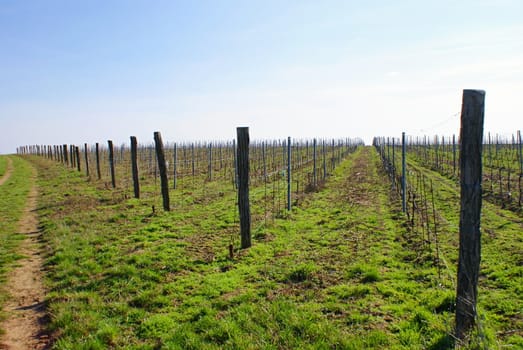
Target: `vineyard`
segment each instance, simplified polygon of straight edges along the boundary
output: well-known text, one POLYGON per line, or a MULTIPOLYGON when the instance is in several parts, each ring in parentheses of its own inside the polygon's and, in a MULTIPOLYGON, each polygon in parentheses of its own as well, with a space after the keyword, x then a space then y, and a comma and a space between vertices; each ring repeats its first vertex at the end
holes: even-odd
MULTIPOLYGON (((253 198, 255 208, 264 224, 269 220, 283 216, 288 209, 288 198, 290 193, 292 204, 298 204, 305 193, 314 191, 322 185, 340 162, 358 146, 363 144, 360 139, 328 140, 283 140, 253 142, 250 146, 250 184, 256 189, 253 198), (292 173, 290 182, 287 173, 292 173)), ((116 196, 126 197, 154 198, 155 208, 161 208, 160 173, 154 144, 136 145, 136 163, 140 189, 137 197, 134 191, 131 156, 131 145, 122 145, 115 149, 110 140, 107 146, 96 145, 32 146, 20 147, 19 154, 33 154, 46 157, 85 174, 88 180, 102 184, 116 196)), ((164 156, 172 190, 178 190, 174 194, 174 206, 183 205, 188 201, 205 202, 228 193, 235 193, 237 188, 236 153, 235 141, 225 142, 166 143, 164 147, 164 156)))
MULTIPOLYGON (((429 244, 434 244, 438 254, 438 227, 440 223, 435 206, 433 179, 426 174, 429 169, 450 180, 458 187, 459 183, 459 145, 454 137, 440 138, 436 136, 431 142, 425 136, 422 140, 418 137, 405 140, 406 166, 405 213, 411 230, 419 233, 422 240, 429 244)), ((513 135, 512 140, 500 140, 497 136, 494 145, 489 134, 483 152, 483 198, 488 201, 504 209, 508 209, 521 216, 523 212, 523 152, 520 131, 516 139, 513 135)), ((401 197, 403 172, 402 165, 402 140, 393 138, 374 138, 374 145, 382 160, 384 168, 389 176, 391 183, 391 188, 397 197, 401 197)))
MULTIPOLYGON (((89 145, 20 146, 17 156, 0 157, 0 177, 10 161, 14 170, 9 181, 17 186, 0 186, 2 211, 10 220, 2 220, 3 241, 0 265, 2 277, 20 257, 14 253, 20 238, 14 232, 31 167, 37 170, 38 206, 47 291, 48 331, 56 349, 366 349, 451 349, 456 342, 453 336, 459 235, 459 146, 457 138, 407 138, 407 142, 394 138, 375 138, 372 148, 357 139, 251 141, 249 154, 252 248, 240 249, 240 220, 238 212, 238 158, 236 142, 164 143, 163 148, 170 206, 166 211, 161 175, 162 169, 154 144, 125 144, 115 148, 112 143, 89 145)), ((520 134, 512 140, 487 139, 483 153, 482 257, 478 296, 478 318, 468 348, 523 348, 523 240, 521 142, 520 134)), ((0 303, 8 297, 3 287, 0 303)))

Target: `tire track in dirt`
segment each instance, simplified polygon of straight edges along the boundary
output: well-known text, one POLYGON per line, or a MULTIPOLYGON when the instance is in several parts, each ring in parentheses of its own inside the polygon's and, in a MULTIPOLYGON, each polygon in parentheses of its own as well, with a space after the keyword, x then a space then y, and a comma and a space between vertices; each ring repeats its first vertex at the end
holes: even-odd
POLYGON ((352 165, 340 186, 339 198, 334 202, 344 202, 348 204, 350 212, 352 212, 352 219, 349 230, 351 238, 349 241, 355 258, 368 256, 373 239, 375 238, 372 232, 383 230, 383 224, 381 216, 381 208, 378 193, 382 191, 380 179, 377 173, 377 165, 373 158, 372 152, 375 151, 370 147, 365 147, 353 160, 352 165), (368 222, 369 215, 373 212, 377 214, 378 221, 373 223, 368 222))
POLYGON ((10 177, 12 173, 13 169, 13 166, 12 161, 8 156, 7 159, 7 165, 6 170, 4 174, 0 179, 0 186, 4 184, 10 177))
POLYGON ((42 272, 43 260, 40 252, 38 240, 40 233, 38 227, 38 219, 36 213, 36 208, 38 191, 35 182, 37 171, 33 169, 33 173, 30 179, 32 185, 27 198, 27 203, 22 217, 19 223, 19 233, 26 237, 21 244, 18 251, 23 257, 8 275, 6 284, 10 297, 4 305, 4 310, 7 314, 7 318, 2 323, 0 327, 5 331, 0 343, 0 349, 6 350, 31 349, 37 350, 48 349, 51 343, 48 334, 46 334, 44 326, 47 322, 46 308, 44 299, 45 291, 42 280, 42 272))

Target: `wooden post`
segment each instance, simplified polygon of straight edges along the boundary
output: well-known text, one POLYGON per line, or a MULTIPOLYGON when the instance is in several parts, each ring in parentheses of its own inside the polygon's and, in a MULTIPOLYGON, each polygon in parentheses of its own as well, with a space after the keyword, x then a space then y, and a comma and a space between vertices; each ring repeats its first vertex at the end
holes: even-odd
POLYGON ((89 168, 88 151, 88 147, 87 143, 84 143, 84 153, 85 157, 86 171, 86 176, 89 177, 90 175, 89 168))
POLYGON ((63 150, 63 154, 64 164, 67 165, 69 164, 68 156, 68 152, 67 145, 65 144, 62 146, 63 150))
POLYGON ((289 136, 287 140, 287 210, 290 211, 291 209, 291 137, 289 136))
POLYGON ((163 207, 165 211, 170 211, 168 180, 167 175, 167 169, 166 165, 164 152, 163 143, 160 132, 154 132, 154 138, 157 158, 159 170, 160 172, 161 188, 163 200, 163 207))
POLYGON ((460 236, 457 283, 456 315, 456 338, 463 341, 475 324, 476 312, 477 290, 481 253, 481 236, 480 231, 482 195, 482 142, 484 118, 484 108, 485 92, 480 90, 463 90, 460 138, 461 142, 460 163, 461 202, 460 217, 460 236))
POLYGON ((134 197, 136 198, 140 198, 139 176, 138 172, 137 155, 137 139, 134 135, 130 137, 131 149, 131 157, 132 169, 132 173, 134 192, 134 197))
POLYGON ((77 168, 77 161, 76 146, 74 145, 70 145, 70 154, 72 161, 72 168, 77 168))
POLYGON ((407 181, 406 176, 407 178, 406 169, 406 147, 405 136, 405 132, 402 132, 402 181, 401 185, 402 191, 402 210, 405 214, 407 210, 406 203, 407 181))
POLYGON ((75 154, 74 150, 71 145, 68 145, 68 152, 69 160, 69 164, 73 169, 76 165, 74 159, 75 158, 75 154))
POLYGON ((97 174, 99 181, 101 178, 101 173, 100 162, 99 147, 99 143, 96 143, 95 147, 96 159, 97 174))
POLYGON ((238 192, 238 203, 240 219, 241 246, 242 250, 251 246, 251 222, 249 198, 249 127, 237 127, 237 138, 238 142, 237 155, 238 192))
POLYGON ((79 147, 77 146, 73 146, 75 150, 76 157, 77 169, 80 173, 81 170, 80 160, 80 156, 79 147))
POLYGON ((115 188, 116 188, 115 172, 114 163, 114 153, 113 144, 112 140, 108 140, 109 158, 109 163, 111 175, 112 187, 115 188))

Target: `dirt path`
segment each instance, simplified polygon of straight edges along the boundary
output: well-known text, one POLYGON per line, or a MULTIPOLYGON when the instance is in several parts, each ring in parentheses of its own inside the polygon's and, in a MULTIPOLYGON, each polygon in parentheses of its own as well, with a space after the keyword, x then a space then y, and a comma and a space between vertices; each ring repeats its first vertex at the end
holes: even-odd
POLYGON ((0 179, 0 186, 4 184, 10 177, 13 170, 13 166, 12 161, 8 156, 7 158, 7 165, 6 170, 4 174, 0 179))
POLYGON ((37 190, 35 183, 36 171, 34 170, 30 180, 32 184, 22 218, 19 224, 19 232, 27 236, 20 246, 19 253, 25 257, 18 261, 18 266, 9 273, 6 285, 10 294, 10 299, 4 304, 4 310, 7 314, 7 318, 0 326, 6 331, 1 340, 0 349, 19 350, 31 349, 40 350, 49 348, 50 339, 43 329, 46 319, 44 299, 45 291, 42 281, 42 258, 39 252, 38 235, 39 237, 38 222, 36 214, 37 190))

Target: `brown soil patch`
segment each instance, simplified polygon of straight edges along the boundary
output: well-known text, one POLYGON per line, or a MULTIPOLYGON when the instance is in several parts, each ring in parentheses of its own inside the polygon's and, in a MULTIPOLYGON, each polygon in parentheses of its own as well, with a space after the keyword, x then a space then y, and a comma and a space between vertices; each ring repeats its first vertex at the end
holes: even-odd
POLYGON ((354 160, 353 166, 350 170, 350 174, 343 186, 345 196, 345 200, 352 204, 364 206, 371 206, 375 200, 375 194, 377 183, 375 178, 372 173, 375 165, 370 161, 371 157, 369 153, 373 151, 370 147, 366 147, 362 151, 354 160))
POLYGON ((50 340, 43 328, 47 318, 44 303, 45 291, 42 281, 42 266, 43 260, 40 254, 38 240, 39 232, 36 211, 37 190, 34 181, 36 174, 32 175, 33 185, 29 193, 27 203, 24 214, 19 224, 20 233, 27 235, 19 249, 19 253, 24 256, 8 276, 6 285, 11 298, 4 304, 4 310, 7 314, 7 318, 0 326, 5 332, 0 343, 0 349, 16 350, 21 349, 31 349, 40 350, 49 348, 50 340))
POLYGON ((7 158, 7 165, 6 170, 4 174, 0 179, 0 186, 4 184, 10 177, 12 173, 13 169, 12 160, 9 158, 7 158))

